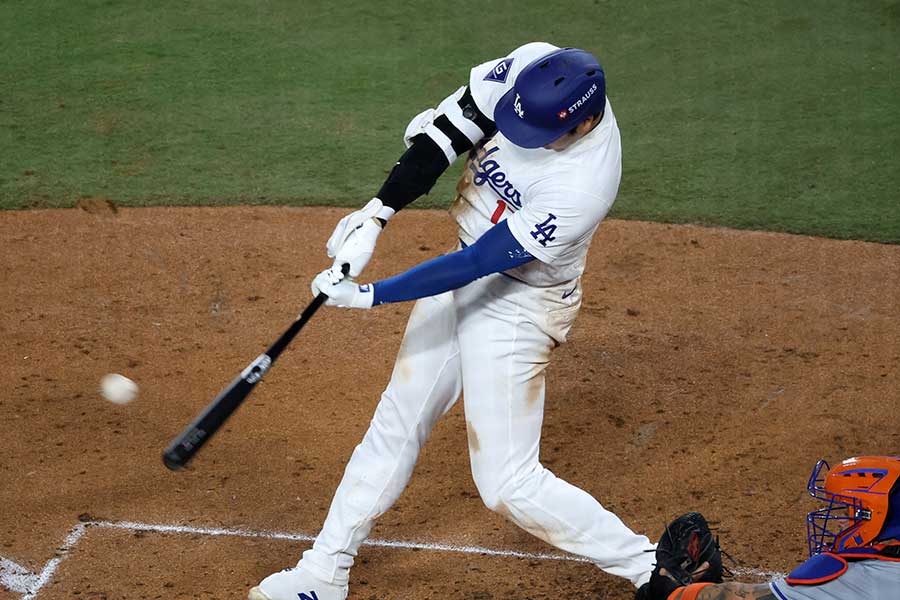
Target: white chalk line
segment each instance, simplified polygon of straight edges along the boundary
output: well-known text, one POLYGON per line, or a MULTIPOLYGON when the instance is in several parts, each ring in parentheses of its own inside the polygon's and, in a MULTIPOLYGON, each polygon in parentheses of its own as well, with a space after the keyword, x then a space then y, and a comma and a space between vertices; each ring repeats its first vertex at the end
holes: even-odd
POLYGON ((44 586, 51 580, 58 567, 74 548, 78 541, 83 537, 87 530, 85 524, 77 524, 72 528, 60 547, 57 550, 57 555, 48 561, 37 578, 27 591, 21 600, 33 600, 44 586))
POLYGON ((25 593, 32 589, 36 584, 38 577, 34 574, 24 567, 10 560, 0 557, 0 586, 4 587, 14 592, 25 593))
POLYGON ((779 571, 767 571, 741 567, 730 567, 729 569, 732 573, 734 575, 738 577, 752 577, 762 579, 769 581, 778 578, 783 578, 787 574, 779 571))
MULTIPOLYGON (((133 522, 104 522, 91 522, 90 526, 137 531, 150 531, 166 533, 196 534, 218 536, 227 536, 298 541, 314 541, 315 536, 299 533, 286 533, 256 530, 211 528, 199 528, 187 526, 150 524, 133 522)), ((464 553, 541 560, 565 560, 577 562, 591 562, 583 557, 568 555, 524 552, 472 546, 461 546, 435 543, 415 542, 396 540, 370 539, 364 541, 362 545, 382 547, 464 553)))
MULTIPOLYGON (((62 561, 69 556, 76 545, 90 528, 131 531, 253 538, 311 542, 316 537, 308 534, 245 529, 221 528, 208 528, 178 525, 157 524, 128 521, 115 522, 107 521, 93 521, 75 525, 70 531, 54 558, 47 562, 39 575, 30 574, 24 567, 6 559, 0 559, 0 584, 15 592, 27 592, 20 600, 34 600, 43 587, 49 583, 62 561), (4 575, 5 571, 10 574, 8 580, 4 575), (16 587, 9 586, 8 582, 13 583, 16 587)), ((553 560, 586 563, 593 563, 588 559, 580 556, 548 553, 534 553, 482 547, 383 539, 369 539, 362 543, 367 546, 460 553, 537 560, 553 560)), ((779 572, 733 567, 732 572, 736 575, 770 579, 785 575, 779 572)))

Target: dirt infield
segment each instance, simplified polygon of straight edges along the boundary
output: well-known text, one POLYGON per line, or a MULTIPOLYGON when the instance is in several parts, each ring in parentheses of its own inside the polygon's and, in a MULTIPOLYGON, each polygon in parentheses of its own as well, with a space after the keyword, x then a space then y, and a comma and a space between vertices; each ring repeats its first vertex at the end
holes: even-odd
MULTIPOLYGON (((409 305, 384 306, 368 312, 323 308, 223 432, 203 451, 187 473, 165 471, 159 456, 168 440, 287 325, 310 299, 309 280, 325 264, 324 242, 343 210, 275 208, 118 209, 94 202, 83 209, 0 213, 2 372, 0 376, 0 583, 20 582, 19 592, 0 589, 0 598, 243 598, 248 585, 296 560, 320 526, 345 462, 364 432, 399 345, 409 305), (96 393, 100 377, 108 371, 124 373, 141 384, 140 399, 125 407, 108 404, 96 393)), ((541 461, 557 474, 587 490, 634 528, 655 538, 664 521, 690 508, 705 512, 744 571, 785 571, 805 555, 806 480, 816 459, 900 451, 900 247, 719 229, 609 220, 595 237, 585 281, 585 303, 567 344, 556 350, 550 368, 541 461)), ((465 423, 458 406, 437 427, 402 498, 377 524, 372 537, 403 542, 399 547, 365 546, 351 578, 351 599, 630 598, 630 586, 583 562, 548 559, 559 553, 483 507, 469 475, 465 423)), ((452 246, 455 231, 444 212, 402 212, 387 230, 367 275, 374 279, 397 272, 452 246)))

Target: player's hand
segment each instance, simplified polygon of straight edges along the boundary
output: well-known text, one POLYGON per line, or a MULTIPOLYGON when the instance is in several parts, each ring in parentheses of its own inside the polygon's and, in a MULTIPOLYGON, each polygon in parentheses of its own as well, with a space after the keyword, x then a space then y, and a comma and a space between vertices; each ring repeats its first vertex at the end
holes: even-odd
POLYGON ((378 237, 382 230, 381 224, 374 218, 369 218, 350 232, 344 243, 335 255, 334 268, 346 263, 350 265, 349 276, 354 277, 359 275, 372 257, 378 237))
POLYGON ((660 537, 655 553, 656 563, 649 582, 641 587, 636 593, 635 600, 664 600, 680 587, 696 583, 722 583, 724 569, 718 542, 709 529, 707 521, 700 513, 692 512, 681 516, 669 523, 660 537))
POLYGON ((335 259, 333 269, 339 270, 339 266, 346 263, 350 265, 349 277, 356 277, 361 273, 373 255, 376 243, 382 229, 381 223, 374 218, 383 205, 380 199, 373 198, 366 206, 342 218, 337 225, 326 245, 327 255, 335 259))
POLYGON ((340 271, 336 271, 332 268, 323 271, 313 279, 311 287, 314 296, 323 293, 327 295, 326 305, 331 306, 368 309, 373 306, 374 292, 371 284, 359 285, 343 276, 340 271))
POLYGON ((660 537, 656 550, 656 569, 665 573, 665 576, 683 586, 698 582, 709 582, 718 583, 722 581, 724 569, 718 541, 713 535, 704 516, 697 512, 691 512, 680 516, 667 525, 660 537))

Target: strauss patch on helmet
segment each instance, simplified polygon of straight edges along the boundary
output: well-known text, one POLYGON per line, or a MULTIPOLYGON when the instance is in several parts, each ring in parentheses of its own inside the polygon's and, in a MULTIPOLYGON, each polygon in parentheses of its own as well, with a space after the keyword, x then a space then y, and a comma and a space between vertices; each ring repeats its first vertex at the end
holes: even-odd
POLYGON ((587 102, 598 89, 597 83, 594 83, 581 98, 568 108, 568 111, 570 114, 575 112, 579 108, 587 102))

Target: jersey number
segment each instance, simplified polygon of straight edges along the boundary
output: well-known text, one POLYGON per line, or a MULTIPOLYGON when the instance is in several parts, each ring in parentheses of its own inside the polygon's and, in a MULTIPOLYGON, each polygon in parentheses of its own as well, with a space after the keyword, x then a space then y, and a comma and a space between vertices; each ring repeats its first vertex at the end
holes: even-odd
POLYGON ((498 199, 497 202, 497 206, 490 219, 491 223, 496 225, 499 221, 505 210, 506 206, 503 201, 498 199))

